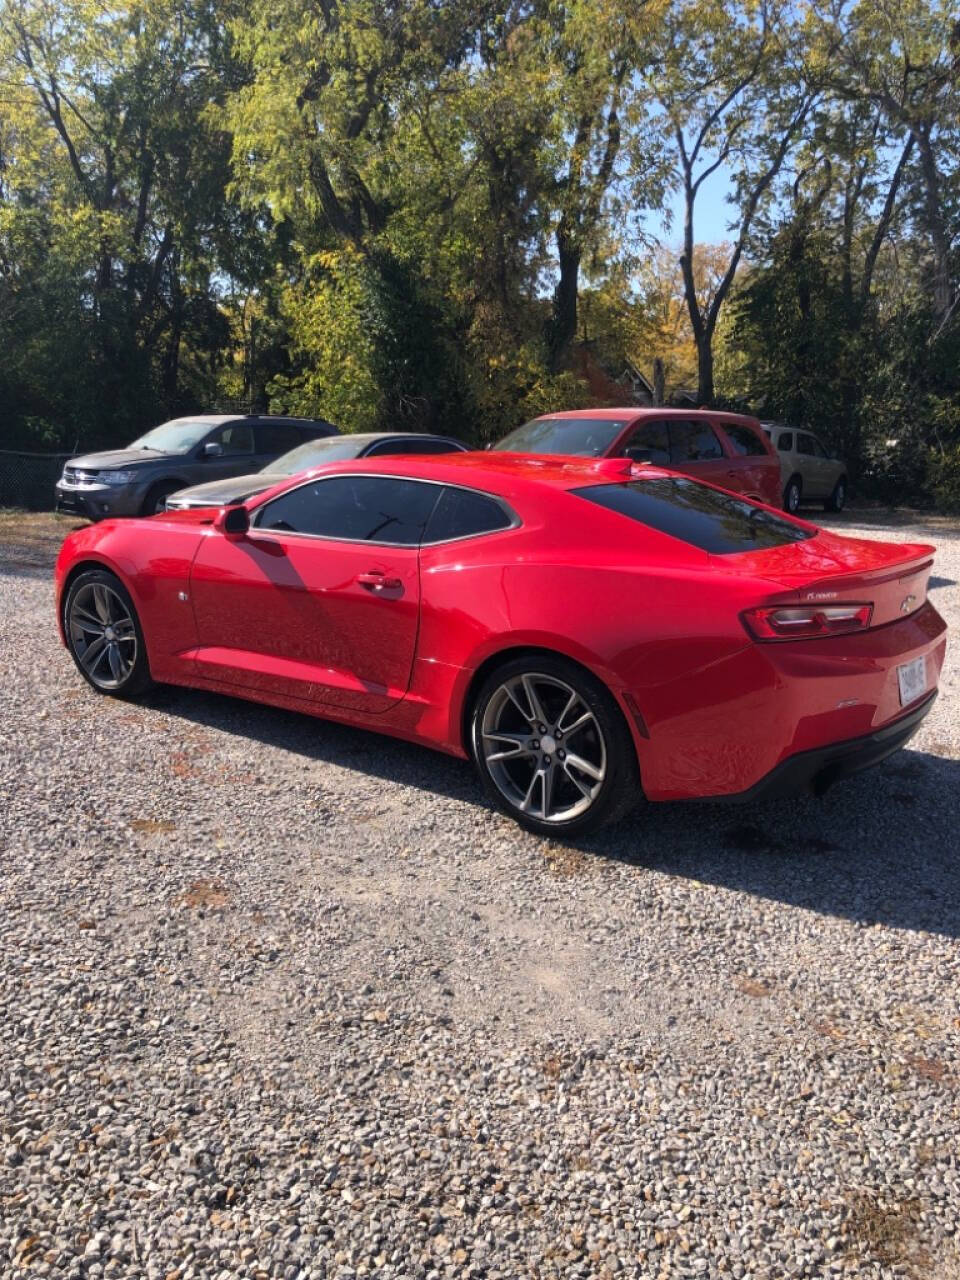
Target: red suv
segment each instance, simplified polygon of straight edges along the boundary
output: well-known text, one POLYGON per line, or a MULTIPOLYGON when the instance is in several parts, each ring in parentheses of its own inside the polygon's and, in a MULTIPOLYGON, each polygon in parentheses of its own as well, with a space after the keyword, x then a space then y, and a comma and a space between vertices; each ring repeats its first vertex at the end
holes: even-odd
POLYGON ((628 457, 634 460, 653 463, 761 501, 777 508, 781 506, 781 476, 778 455, 755 418, 716 411, 634 407, 581 410, 546 415, 520 426, 492 447, 496 450, 532 454, 557 454, 596 457, 628 457))

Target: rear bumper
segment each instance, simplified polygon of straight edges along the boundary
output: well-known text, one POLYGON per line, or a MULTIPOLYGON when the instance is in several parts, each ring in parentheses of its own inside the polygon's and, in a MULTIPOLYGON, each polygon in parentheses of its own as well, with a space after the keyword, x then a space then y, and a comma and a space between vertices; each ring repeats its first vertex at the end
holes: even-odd
POLYGON ((712 799, 739 802, 777 799, 808 791, 821 795, 836 782, 878 764, 905 745, 915 734, 938 696, 935 689, 898 719, 869 734, 826 746, 800 752, 786 759, 747 791, 712 799))

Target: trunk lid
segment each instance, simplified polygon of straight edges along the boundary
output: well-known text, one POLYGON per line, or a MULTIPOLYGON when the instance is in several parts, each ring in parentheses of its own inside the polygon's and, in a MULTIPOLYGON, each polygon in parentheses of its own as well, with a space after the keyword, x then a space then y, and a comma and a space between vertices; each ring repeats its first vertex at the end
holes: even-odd
POLYGON ((815 538, 766 550, 713 558, 724 562, 724 567, 768 581, 775 590, 763 604, 800 603, 872 603, 871 628, 901 619, 921 608, 925 604, 935 548, 927 544, 894 543, 837 536, 821 530, 815 538))

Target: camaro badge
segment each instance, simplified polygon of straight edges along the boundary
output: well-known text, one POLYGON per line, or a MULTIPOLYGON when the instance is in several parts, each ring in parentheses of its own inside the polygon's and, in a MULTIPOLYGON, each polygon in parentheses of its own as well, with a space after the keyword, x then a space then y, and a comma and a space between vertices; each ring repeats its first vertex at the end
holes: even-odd
POLYGON ((905 614, 909 612, 916 601, 916 597, 911 594, 906 596, 901 605, 900 608, 901 613, 905 614))

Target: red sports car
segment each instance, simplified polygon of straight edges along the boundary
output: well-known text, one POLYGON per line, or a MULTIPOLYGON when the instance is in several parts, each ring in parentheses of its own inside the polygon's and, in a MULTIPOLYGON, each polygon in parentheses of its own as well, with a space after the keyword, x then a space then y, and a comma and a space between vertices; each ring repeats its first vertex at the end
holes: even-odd
POLYGON ((374 729, 474 759, 493 802, 524 825, 541 833, 577 835, 625 812, 642 792, 650 800, 773 795, 828 783, 880 760, 908 741, 932 705, 945 650, 945 624, 925 596, 933 548, 845 538, 686 477, 623 459, 588 461, 477 454, 340 462, 294 477, 242 505, 97 524, 68 536, 56 568, 59 625, 80 672, 100 692, 128 696, 157 681, 216 690, 374 729))

